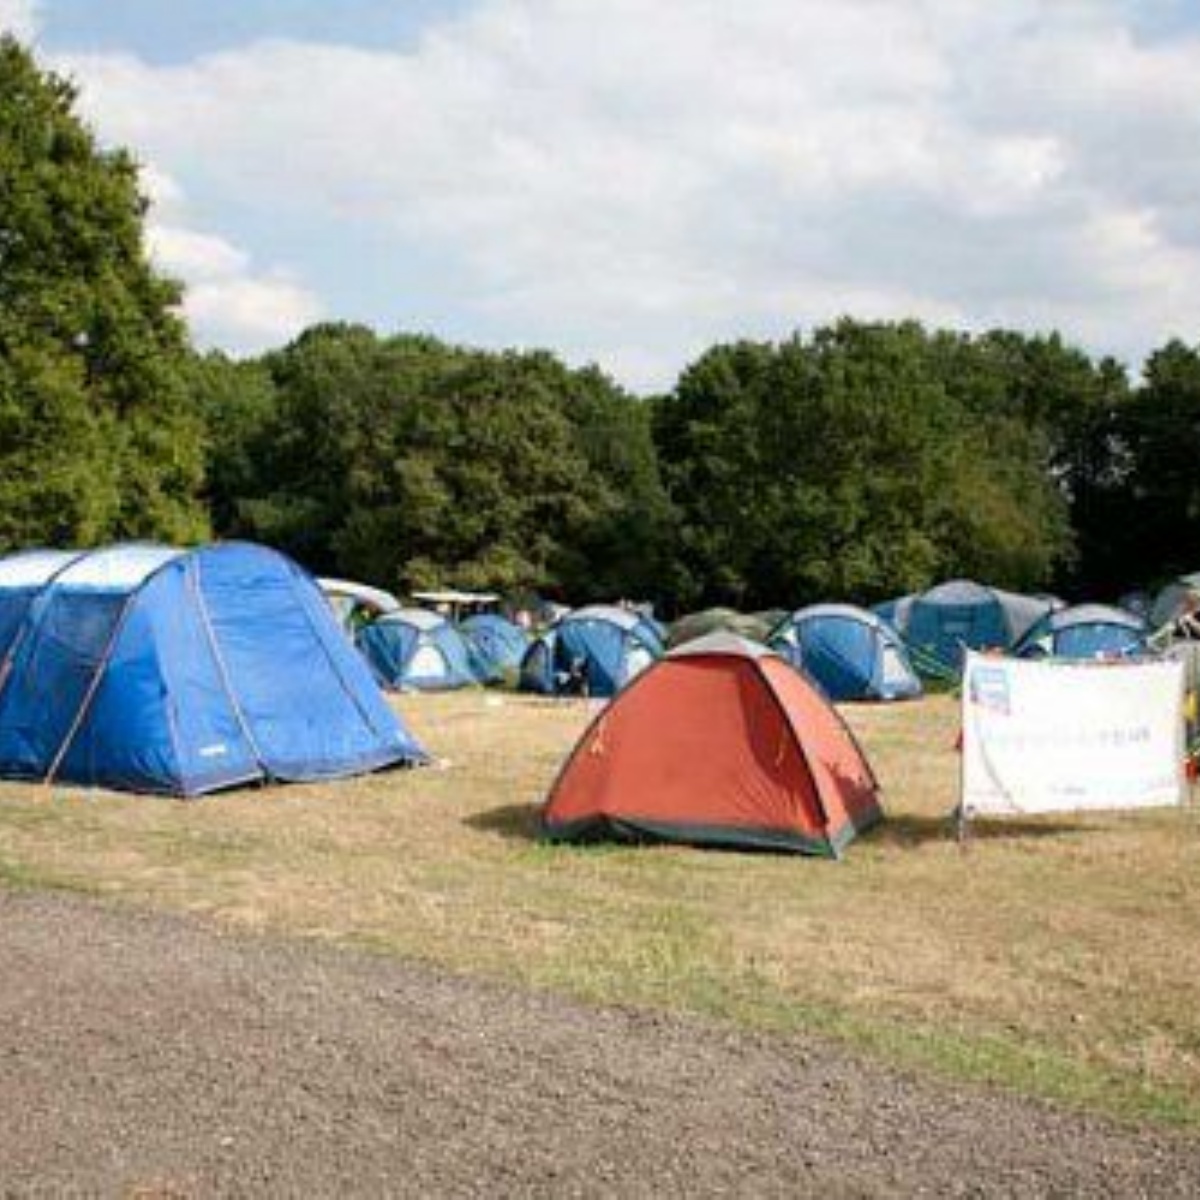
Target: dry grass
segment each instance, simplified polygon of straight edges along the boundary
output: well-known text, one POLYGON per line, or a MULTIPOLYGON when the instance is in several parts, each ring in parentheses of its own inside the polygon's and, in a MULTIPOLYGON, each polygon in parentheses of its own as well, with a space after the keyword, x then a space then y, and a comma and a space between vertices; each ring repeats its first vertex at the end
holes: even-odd
POLYGON ((247 791, 188 804, 59 788, 0 787, 0 884, 75 888, 247 925, 339 940, 595 1000, 686 1009, 762 1028, 816 1030, 895 1059, 964 1077, 983 1078, 1115 1113, 1200 1126, 1200 825, 1195 811, 999 823, 980 829, 967 854, 955 847, 945 819, 957 795, 956 708, 948 698, 848 712, 884 783, 889 823, 852 846, 844 863, 670 848, 549 848, 532 840, 534 807, 587 716, 582 706, 474 692, 403 700, 404 714, 445 766, 330 785, 247 791))

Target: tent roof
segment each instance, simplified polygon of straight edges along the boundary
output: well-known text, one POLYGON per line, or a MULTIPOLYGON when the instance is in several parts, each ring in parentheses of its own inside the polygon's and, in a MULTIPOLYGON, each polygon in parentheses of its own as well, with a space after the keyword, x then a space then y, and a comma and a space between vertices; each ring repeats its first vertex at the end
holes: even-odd
POLYGON ((394 611, 388 612, 377 618, 375 624, 387 624, 394 623, 408 625, 422 632, 428 632, 433 631, 449 624, 448 620, 440 614, 429 610, 417 608, 399 608, 394 611))
POLYGON ((147 544, 130 544, 111 547, 84 554, 59 574, 55 582, 60 587, 74 587, 122 593, 134 591, 148 578, 164 565, 189 553, 179 548, 147 544))
POLYGON ((1146 623, 1134 614, 1119 608, 1097 604, 1084 604, 1059 610, 1051 614, 1047 619, 1048 628, 1054 632, 1086 624, 1104 624, 1117 625, 1135 630, 1142 630, 1146 623))
POLYGON ((965 579, 955 579, 938 584, 913 598, 922 603, 957 605, 996 603, 1000 598, 995 590, 974 581, 965 579))
POLYGON ((633 630, 646 619, 639 614, 615 605, 595 604, 572 610, 563 617, 562 621, 600 620, 615 624, 626 630, 633 630))
POLYGON ((324 577, 317 580, 322 592, 331 597, 346 597, 383 613, 397 611, 401 606, 396 597, 386 590, 355 582, 333 578, 324 577))
POLYGON ((411 593, 414 600, 437 604, 484 604, 497 603, 501 598, 499 594, 490 592, 472 592, 450 589, 443 590, 415 591, 411 593))
POLYGON ((57 587, 125 594, 134 591, 165 564, 189 554, 191 550, 149 543, 126 543, 90 550, 73 552, 40 550, 22 553, 0 560, 0 587, 29 587, 52 583, 57 587))
POLYGON ((506 631, 516 631, 524 636, 524 630, 518 625, 499 613, 477 613, 463 619, 460 623, 461 627, 468 630, 475 629, 502 629, 506 631))
POLYGON ((668 652, 666 658, 674 660, 689 657, 716 655, 734 656, 751 659, 758 659, 766 657, 776 657, 770 649, 758 643, 724 630, 718 630, 688 642, 668 652))
POLYGON ((79 557, 79 552, 40 549, 17 553, 0 559, 0 589, 36 587, 45 584, 61 569, 79 557))
POLYGON ((840 603, 822 603, 808 606, 792 613, 789 619, 793 624, 812 619, 833 618, 855 620, 886 633, 894 639, 895 635, 886 621, 876 613, 852 604, 840 603))

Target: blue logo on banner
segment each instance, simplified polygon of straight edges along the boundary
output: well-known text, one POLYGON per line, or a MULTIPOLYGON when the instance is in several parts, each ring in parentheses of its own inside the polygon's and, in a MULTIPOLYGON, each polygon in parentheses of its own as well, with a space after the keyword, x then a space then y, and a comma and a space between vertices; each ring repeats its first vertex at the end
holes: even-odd
POLYGON ((974 704, 1008 716, 1011 712, 1009 684, 1007 672, 999 667, 980 665, 971 674, 971 690, 970 699, 974 704))

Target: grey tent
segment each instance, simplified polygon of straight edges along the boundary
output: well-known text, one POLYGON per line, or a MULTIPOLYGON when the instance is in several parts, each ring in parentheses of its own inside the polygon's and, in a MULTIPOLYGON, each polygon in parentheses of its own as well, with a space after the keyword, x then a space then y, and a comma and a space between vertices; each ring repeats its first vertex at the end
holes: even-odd
POLYGON ((1181 576, 1165 586, 1157 595, 1150 610, 1149 622, 1152 628, 1159 629, 1177 620, 1179 617, 1200 611, 1200 572, 1181 576))
POLYGON ((1063 605, 1052 596, 1029 596, 983 585, 969 580, 952 580, 920 593, 877 606, 874 610, 903 636, 917 669, 935 676, 951 675, 960 671, 964 649, 1012 649, 1038 621, 1063 605))

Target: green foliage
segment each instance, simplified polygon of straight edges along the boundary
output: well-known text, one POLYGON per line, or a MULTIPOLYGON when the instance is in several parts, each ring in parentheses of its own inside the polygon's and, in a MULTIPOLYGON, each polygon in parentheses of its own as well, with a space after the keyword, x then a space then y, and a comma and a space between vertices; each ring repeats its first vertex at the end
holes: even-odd
POLYGON ((203 421, 206 435, 206 497, 213 525, 226 536, 241 537, 249 532, 250 524, 242 510, 242 498, 252 495, 258 485, 258 449, 277 413, 278 396, 271 374, 260 360, 236 361, 219 352, 192 357, 186 367, 186 384, 193 403, 203 421))
POLYGON ((1121 558, 1132 570, 1134 579, 1163 582, 1172 576, 1200 569, 1200 408, 1200 350, 1173 340, 1152 355, 1146 363, 1144 385, 1120 415, 1118 435, 1124 458, 1119 491, 1126 504, 1124 523, 1112 527, 1121 558))
POLYGON ((1049 475, 1046 438, 1009 404, 987 403, 981 389, 966 389, 946 361, 974 351, 968 339, 950 348, 915 324, 871 325, 848 321, 775 346, 744 343, 712 349, 683 374, 677 389, 659 405, 656 433, 669 493, 683 516, 681 575, 687 602, 754 604, 836 598, 871 600, 923 587, 939 576, 973 574, 998 584, 1029 585, 1045 579, 1070 546, 1064 497, 1049 475))
MULTIPOLYGON (((1069 552, 1059 558, 1056 576, 1040 579, 1069 589, 1116 594, 1123 589, 1123 568, 1114 558, 1114 527, 1125 524, 1124 450, 1119 437, 1120 419, 1131 395, 1124 368, 1109 358, 1095 362, 1077 348, 1066 345, 1058 335, 1030 336, 996 330, 977 339, 941 332, 936 338, 944 383, 984 423, 981 432, 1002 451, 994 458, 1001 471, 1011 459, 1003 440, 1015 436, 1023 443, 1022 456, 1033 455, 1066 503, 1073 544, 1069 552), (991 416, 1004 417, 1008 432, 996 428, 991 416)), ((1024 523, 1058 520, 1063 514, 1047 513, 1035 503, 1025 506, 1024 523)), ((1017 534, 1023 522, 1018 518, 1007 527, 1017 534)))
POLYGON ((144 208, 134 164, 126 152, 103 152, 73 112, 75 92, 68 82, 39 70, 29 53, 9 37, 0 37, 0 549, 35 543, 84 544, 126 536, 186 540, 203 534, 207 520, 197 499, 203 470, 202 425, 190 408, 182 374, 187 352, 184 330, 174 312, 179 291, 152 271, 141 242, 144 208))
POLYGON ((1113 531, 1114 516, 1129 508, 1135 459, 1141 466, 1146 512, 1200 509, 1200 497, 1180 499, 1196 447, 1179 444, 1178 424, 1196 401, 1195 354, 1176 345, 1154 359, 1145 390, 1132 398, 1123 371, 1110 361, 1095 362, 1057 338, 994 332, 975 337, 906 324, 843 322, 778 344, 744 343, 714 347, 686 369, 672 393, 647 402, 627 396, 596 369, 572 370, 547 353, 494 353, 455 347, 424 336, 380 337, 360 325, 317 325, 284 349, 244 364, 212 354, 191 364, 189 386, 208 427, 209 503, 218 532, 277 544, 311 567, 405 589, 436 584, 547 592, 575 601, 624 595, 657 600, 667 614, 706 604, 758 606, 844 598, 869 602, 961 574, 1016 588, 1072 587, 1073 580, 1119 593, 1135 551, 1113 531), (1153 478, 1160 459, 1179 468, 1153 478))
POLYGON ((196 372, 206 411, 227 422, 222 433, 212 433, 212 502, 219 529, 278 544, 319 571, 334 571, 402 589, 444 584, 512 590, 648 587, 666 511, 645 406, 623 394, 596 370, 571 371, 548 353, 490 353, 452 347, 425 336, 378 337, 359 326, 327 325, 311 329, 288 347, 255 365, 209 360, 196 372))

